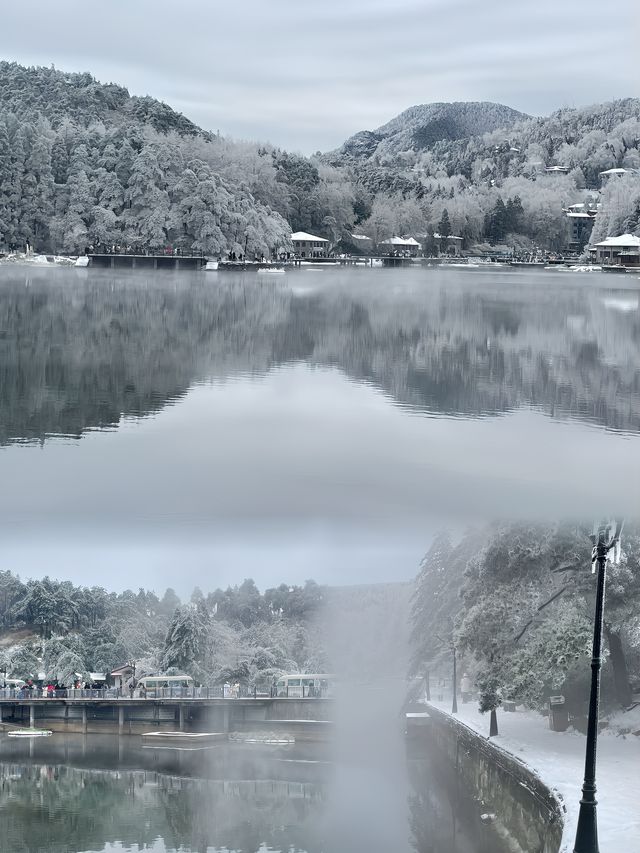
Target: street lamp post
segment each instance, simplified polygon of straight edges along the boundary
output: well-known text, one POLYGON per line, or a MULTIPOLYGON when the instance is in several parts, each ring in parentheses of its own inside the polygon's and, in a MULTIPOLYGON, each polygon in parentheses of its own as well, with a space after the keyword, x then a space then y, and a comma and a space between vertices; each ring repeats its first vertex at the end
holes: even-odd
POLYGON ((578 821, 574 853, 599 853, 597 823, 596 776, 596 763, 598 728, 598 721, 603 621, 606 579, 606 567, 610 552, 614 551, 614 559, 619 555, 619 543, 623 525, 622 521, 598 523, 592 536, 593 547, 592 558, 593 571, 597 572, 597 580, 591 669, 592 671, 587 732, 584 779, 578 821))

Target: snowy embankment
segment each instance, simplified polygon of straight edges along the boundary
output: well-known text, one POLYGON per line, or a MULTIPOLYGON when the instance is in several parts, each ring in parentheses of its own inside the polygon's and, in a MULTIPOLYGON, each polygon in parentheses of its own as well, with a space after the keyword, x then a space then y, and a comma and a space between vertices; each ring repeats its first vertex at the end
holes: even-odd
MULTIPOLYGON (((534 712, 518 711, 510 713, 498 711, 499 736, 492 738, 492 743, 518 759, 536 774, 562 801, 566 811, 561 853, 569 853, 573 850, 584 769, 585 736, 575 731, 553 732, 548 728, 548 719, 534 712)), ((623 731, 640 731, 640 708, 635 711, 618 715, 610 721, 610 728, 599 734, 598 747, 597 789, 600 853, 640 853, 640 737, 623 731)), ((456 719, 482 735, 489 735, 489 714, 481 715, 475 703, 460 704, 456 719)), ((431 701, 432 706, 450 714, 451 702, 431 701)))
POLYGON ((0 263, 34 266, 72 266, 76 265, 77 257, 53 255, 38 255, 23 253, 10 253, 0 258, 0 263))

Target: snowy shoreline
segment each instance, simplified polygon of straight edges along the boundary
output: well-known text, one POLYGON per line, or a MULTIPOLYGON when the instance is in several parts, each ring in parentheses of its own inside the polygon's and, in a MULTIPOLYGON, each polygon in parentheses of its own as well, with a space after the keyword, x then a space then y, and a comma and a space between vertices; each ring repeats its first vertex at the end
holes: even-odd
POLYGON ((16 253, 11 253, 4 256, 0 256, 0 264, 5 264, 25 266, 35 266, 39 267, 48 266, 72 266, 76 265, 77 257, 55 255, 16 253))
MULTIPOLYGON (((495 748, 516 759, 536 775, 560 801, 565 817, 560 853, 570 853, 574 844, 584 768, 585 736, 575 731, 553 732, 548 727, 548 720, 539 713, 520 711, 499 713, 499 735, 489 741, 495 748)), ((638 729, 636 715, 623 714, 612 719, 612 725, 599 735, 597 781, 599 843, 601 853, 620 853, 624 851, 640 851, 640 782, 637 777, 640 766, 640 737, 622 732, 626 729, 638 729)), ((488 715, 480 715, 475 703, 459 704, 459 714, 450 714, 450 703, 431 701, 426 703, 482 736, 487 737, 489 726, 488 715)))

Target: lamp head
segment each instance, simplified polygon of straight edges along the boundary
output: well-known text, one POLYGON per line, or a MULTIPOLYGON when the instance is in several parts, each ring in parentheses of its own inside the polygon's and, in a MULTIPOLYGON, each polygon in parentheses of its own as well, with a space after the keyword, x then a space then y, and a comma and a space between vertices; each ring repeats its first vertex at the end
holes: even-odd
POLYGON ((596 562, 598 555, 598 551, 603 547, 606 549, 607 559, 614 564, 619 564, 621 554, 620 539, 624 523, 624 519, 611 519, 609 520, 602 520, 594 522, 592 533, 590 537, 593 544, 592 559, 592 573, 595 572, 596 562))

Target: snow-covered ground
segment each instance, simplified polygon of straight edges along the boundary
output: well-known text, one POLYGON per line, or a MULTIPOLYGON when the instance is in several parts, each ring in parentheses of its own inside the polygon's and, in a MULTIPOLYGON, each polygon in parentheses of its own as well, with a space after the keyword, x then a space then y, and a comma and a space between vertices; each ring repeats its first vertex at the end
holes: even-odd
MULTIPOLYGON (((619 714, 610 721, 611 729, 601 733, 598 740, 597 789, 600 853, 640 853, 640 736, 619 734, 623 730, 640 731, 640 708, 632 712, 619 714)), ((515 756, 535 772, 562 800, 566 808, 565 823, 561 852, 568 853, 573 850, 584 769, 585 736, 572 730, 563 733, 550 731, 547 718, 533 712, 519 710, 513 713, 498 711, 499 736, 491 740, 494 744, 515 756)), ((486 736, 489 730, 489 714, 480 715, 475 702, 459 703, 459 711, 456 717, 471 728, 486 736)), ((447 713, 451 712, 451 702, 431 701, 435 707, 447 713)))

